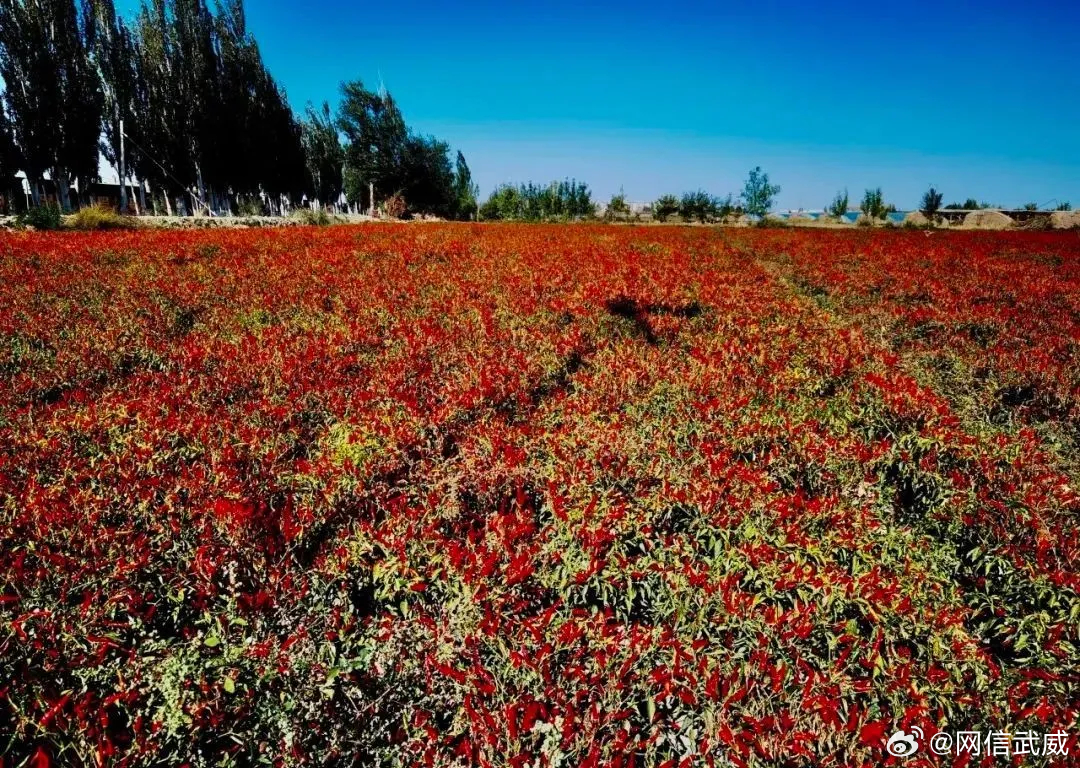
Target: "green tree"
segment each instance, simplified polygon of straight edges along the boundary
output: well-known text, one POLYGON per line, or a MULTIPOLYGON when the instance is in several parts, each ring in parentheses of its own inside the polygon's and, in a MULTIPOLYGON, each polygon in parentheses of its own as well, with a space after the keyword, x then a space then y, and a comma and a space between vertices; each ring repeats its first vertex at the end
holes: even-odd
POLYGON ((202 139, 211 139, 202 128, 207 119, 207 100, 201 90, 210 83, 217 87, 216 68, 207 67, 206 55, 213 48, 212 24, 202 0, 143 0, 135 27, 136 52, 135 125, 130 128, 125 123, 125 133, 133 137, 134 151, 131 158, 138 177, 148 180, 162 191, 167 213, 172 213, 171 200, 178 194, 190 195, 198 179, 198 156, 202 139))
POLYGON ((936 219, 942 204, 943 195, 933 187, 931 187, 924 195, 921 202, 920 209, 926 218, 932 222, 936 219))
POLYGON ((0 103, 0 178, 10 180, 20 168, 21 160, 19 149, 15 141, 13 130, 4 108, 0 103))
POLYGON ((548 220, 585 219, 595 215, 596 208, 586 183, 568 179, 563 181, 542 185, 531 182, 519 185, 503 184, 495 189, 480 209, 480 217, 484 220, 524 220, 531 221, 548 220))
POLYGON ((653 204, 653 214, 656 219, 663 222, 672 216, 678 214, 679 210, 679 200, 675 195, 667 194, 658 198, 653 204))
POLYGON ((87 18, 71 0, 0 0, 0 76, 6 85, 5 102, 13 127, 13 134, 37 203, 43 174, 48 172, 56 185, 58 196, 64 208, 70 208, 68 190, 72 181, 78 181, 82 190, 98 176, 98 143, 102 105, 101 86, 87 52, 87 18))
POLYGON ((120 181, 120 210, 127 211, 127 158, 121 158, 121 125, 128 129, 133 128, 132 109, 134 104, 137 72, 135 65, 135 42, 131 31, 117 14, 112 0, 91 0, 88 7, 91 15, 87 27, 89 52, 102 86, 103 105, 101 130, 104 140, 101 144, 102 155, 117 170, 120 181))
POLYGON ((503 184, 495 189, 481 208, 479 213, 481 220, 511 220, 523 217, 523 203, 518 188, 508 184, 503 184))
POLYGON ((703 190, 698 190, 694 192, 688 192, 683 195, 680 202, 679 211, 681 217, 688 222, 695 220, 704 223, 711 221, 719 215, 719 200, 703 190))
POLYGON ((408 136, 405 145, 397 190, 404 196, 409 212, 429 213, 448 218, 454 214, 456 207, 454 166, 450 163, 450 145, 433 137, 408 136))
POLYGON ((229 106, 222 103, 217 74, 221 71, 215 37, 215 20, 204 0, 169 0, 171 17, 167 32, 170 39, 167 76, 174 81, 173 97, 176 101, 173 117, 181 149, 177 166, 173 170, 187 188, 195 189, 199 207, 207 206, 206 184, 221 181, 222 169, 214 161, 214 149, 222 139, 217 118, 229 106))
POLYGON ((609 220, 620 220, 628 218, 630 214, 630 208, 627 202, 624 192, 620 189, 619 193, 613 195, 605 209, 605 218, 609 220))
POLYGON ((775 197, 782 189, 778 186, 770 184, 768 175, 762 171, 760 167, 756 167, 750 171, 741 196, 744 209, 750 215, 761 217, 766 216, 771 208, 775 197))
POLYGON ((453 187, 453 196, 455 204, 455 218, 462 220, 469 220, 477 211, 477 201, 479 194, 479 188, 472 180, 471 172, 462 151, 458 151, 456 157, 453 187))
POLYGON ((405 122, 393 98, 388 94, 378 94, 367 89, 360 80, 341 84, 342 97, 338 112, 338 126, 346 140, 344 153, 346 166, 353 171, 345 178, 345 193, 350 202, 367 201, 367 184, 373 184, 376 197, 384 197, 400 190, 403 181, 402 174, 408 134, 405 122))
POLYGON ((1022 210, 1027 211, 1038 211, 1038 204, 1033 202, 1029 202, 1022 205, 1022 210))
POLYGON ((314 198, 324 204, 337 202, 343 189, 343 175, 344 155, 337 129, 328 103, 324 102, 321 111, 317 111, 309 104, 307 108, 307 118, 301 127, 306 165, 314 198))
POLYGON ((873 189, 866 189, 862 200, 860 204, 860 210, 868 219, 873 220, 884 218, 887 211, 887 207, 884 202, 882 190, 878 187, 873 189))
POLYGON ((720 221, 726 221, 729 217, 735 213, 737 209, 731 194, 723 198, 713 198, 712 212, 720 221))
MULTIPOLYGON (((315 196, 314 183, 305 155, 306 145, 305 123, 296 120, 285 93, 266 67, 256 41, 248 30, 242 0, 228 0, 221 4, 212 30, 217 52, 215 65, 218 71, 216 93, 207 97, 207 104, 217 104, 221 107, 207 117, 207 131, 220 139, 203 148, 203 162, 209 183, 217 190, 230 189, 251 194, 262 191, 274 198, 298 198, 305 192, 315 196)), ((324 193, 333 197, 340 173, 323 169, 324 193)), ((329 143, 325 150, 334 156, 336 132, 324 131, 319 136, 329 143)))
POLYGON ((849 195, 846 189, 842 192, 838 192, 833 199, 827 208, 827 213, 831 216, 837 218, 842 218, 847 211, 849 206, 849 195))
POLYGON ((1072 209, 1071 203, 1067 201, 1058 204, 1055 209, 1057 211, 1071 211, 1072 209))

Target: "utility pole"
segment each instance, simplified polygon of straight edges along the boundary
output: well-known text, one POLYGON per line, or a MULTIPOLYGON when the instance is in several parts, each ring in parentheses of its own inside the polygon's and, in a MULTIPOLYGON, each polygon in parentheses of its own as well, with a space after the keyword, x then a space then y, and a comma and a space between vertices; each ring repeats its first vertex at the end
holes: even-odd
POLYGON ((127 215, 127 196, 125 166, 124 137, 124 122, 122 118, 119 120, 120 136, 120 150, 118 168, 120 192, 120 211, 121 215, 127 215))

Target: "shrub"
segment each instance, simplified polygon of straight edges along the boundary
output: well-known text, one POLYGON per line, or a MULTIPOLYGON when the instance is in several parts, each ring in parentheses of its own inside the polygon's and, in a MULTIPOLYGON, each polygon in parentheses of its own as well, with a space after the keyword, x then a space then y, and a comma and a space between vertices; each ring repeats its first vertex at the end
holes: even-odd
POLYGON ((399 193, 394 193, 387 198, 383 204, 383 210, 386 217, 393 219, 401 219, 404 215, 407 209, 405 198, 399 193))
POLYGON ((1019 228, 1030 231, 1046 231, 1054 229, 1053 222, 1049 216, 1041 216, 1032 218, 1020 225, 1019 228))
POLYGON ((80 230, 101 230, 130 228, 134 225, 130 218, 119 214, 116 210, 108 206, 96 204, 81 208, 72 215, 69 221, 72 228, 80 230))
POLYGON ((314 209, 312 208, 301 208, 294 212, 293 217, 305 225, 316 226, 326 226, 332 223, 332 219, 323 208, 314 209))
POLYGON ((264 214, 263 204, 260 198, 256 197, 247 197, 238 199, 237 204, 238 215, 245 217, 253 217, 260 216, 264 214))
POLYGON ((52 230, 59 229, 61 225, 61 212, 59 206, 51 204, 31 207, 26 211, 19 214, 16 220, 17 227, 32 228, 38 230, 52 230))

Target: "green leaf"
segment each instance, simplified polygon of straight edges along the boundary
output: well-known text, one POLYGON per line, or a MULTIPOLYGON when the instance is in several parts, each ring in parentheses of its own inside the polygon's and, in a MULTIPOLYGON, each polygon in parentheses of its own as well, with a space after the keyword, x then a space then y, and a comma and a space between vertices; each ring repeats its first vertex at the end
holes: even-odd
POLYGON ((226 677, 223 681, 223 688, 227 693, 231 694, 235 692, 235 684, 234 680, 230 677, 226 677))
POLYGON ((204 643, 205 646, 211 648, 218 646, 221 642, 219 636, 212 634, 205 638, 204 643))

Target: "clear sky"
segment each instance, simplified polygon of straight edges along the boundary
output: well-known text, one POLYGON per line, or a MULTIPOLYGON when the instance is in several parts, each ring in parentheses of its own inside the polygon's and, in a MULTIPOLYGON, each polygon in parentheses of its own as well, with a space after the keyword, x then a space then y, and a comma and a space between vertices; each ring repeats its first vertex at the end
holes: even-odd
POLYGON ((397 100, 410 127, 446 140, 464 152, 484 196, 500 181, 544 181, 574 176, 589 183, 599 200, 622 188, 631 201, 702 188, 717 194, 738 193, 749 168, 760 164, 782 188, 776 207, 820 208, 842 187, 858 198, 866 186, 882 186, 887 200, 908 209, 931 183, 943 191, 947 202, 972 197, 1004 205, 1067 199, 1080 207, 1080 4, 1077 0, 890 3, 758 2, 542 3, 484 2, 476 3, 247 0, 248 23, 274 76, 284 85, 294 109, 327 100, 336 105, 340 80, 358 78, 373 87, 381 80, 397 100))

